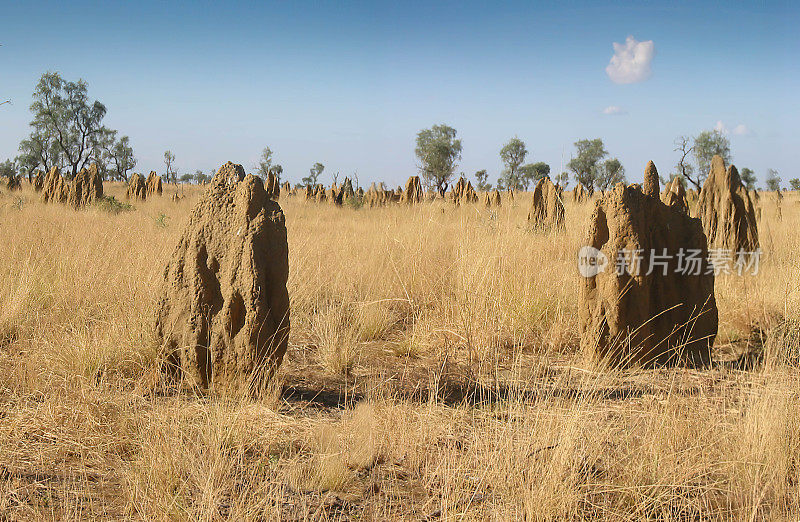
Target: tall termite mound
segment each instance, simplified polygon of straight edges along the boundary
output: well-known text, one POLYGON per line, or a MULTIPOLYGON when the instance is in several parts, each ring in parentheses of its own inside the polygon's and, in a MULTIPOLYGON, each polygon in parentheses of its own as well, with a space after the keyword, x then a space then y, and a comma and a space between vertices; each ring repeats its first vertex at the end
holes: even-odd
POLYGON ((353 187, 352 180, 346 176, 339 190, 339 197, 343 204, 355 199, 355 192, 353 187))
POLYGON ((75 208, 83 208, 103 198, 103 183, 96 164, 92 164, 88 169, 82 169, 71 182, 68 197, 68 203, 75 208))
POLYGON ((146 196, 149 197, 155 195, 161 196, 163 192, 162 179, 155 171, 151 171, 146 180, 145 184, 145 188, 146 196))
POLYGON ((668 206, 686 214, 689 214, 689 206, 686 194, 686 191, 679 177, 675 177, 672 181, 667 183, 664 191, 661 196, 661 201, 668 206))
POLYGON ((43 190, 45 178, 45 172, 41 170, 37 170, 34 174, 34 188, 36 192, 40 192, 43 190))
POLYGON ((281 191, 280 183, 278 178, 274 172, 271 171, 267 173, 266 185, 265 189, 269 198, 277 201, 279 199, 281 191))
POLYGON ((654 163, 651 159, 648 163, 645 169, 644 178, 642 188, 643 193, 654 198, 659 198, 660 188, 660 182, 658 173, 654 163))
POLYGON ((501 196, 498 190, 494 189, 496 190, 484 192, 484 203, 485 207, 489 208, 494 207, 501 207, 501 196))
POLYGON ((577 181, 577 185, 573 191, 573 202, 578 203, 583 203, 589 199, 589 195, 583 184, 577 181))
POLYGON ((419 176, 410 176, 407 181, 405 188, 401 196, 401 202, 409 204, 415 204, 423 201, 423 192, 421 182, 419 176))
POLYGON ((164 280, 156 318, 156 336, 162 350, 164 371, 174 381, 182 377, 191 385, 204 389, 208 388, 259 391, 270 379, 281 362, 286 350, 289 328, 289 299, 286 286, 288 275, 288 247, 284 215, 278 203, 270 199, 261 179, 244 173, 242 166, 228 162, 218 170, 211 184, 193 210, 164 273, 164 280))
POLYGON ((475 191, 470 182, 463 177, 460 177, 458 181, 451 190, 450 195, 451 201, 457 205, 472 203, 477 203, 478 199, 477 193, 475 191))
POLYGON ((726 249, 735 252, 743 251, 750 252, 757 250, 759 243, 756 216, 753 204, 746 188, 742 183, 736 168, 732 165, 726 169, 722 158, 716 154, 712 160, 710 172, 704 183, 699 196, 698 215, 702 222, 703 228, 708 239, 709 248, 726 249))
POLYGON ((547 229, 552 228, 564 228, 564 209, 561 188, 554 185, 548 176, 544 176, 537 184, 534 191, 531 207, 528 216, 528 220, 532 223, 534 227, 547 229))
POLYGON ((718 314, 714 294, 714 274, 709 265, 706 239, 700 219, 693 218, 632 186, 618 185, 598 200, 589 223, 589 234, 586 249, 597 262, 582 268, 599 267, 591 272, 582 272, 584 279, 580 306, 581 342, 583 349, 614 367, 679 365, 706 366, 711 363, 711 349, 718 329, 718 314))
POLYGON ((373 181, 364 196, 364 203, 369 208, 384 206, 391 200, 389 192, 384 189, 382 184, 376 185, 373 181))
POLYGON ((126 198, 130 200, 138 200, 145 201, 147 197, 147 186, 144 177, 139 174, 135 173, 130 176, 126 193, 126 198))
POLYGON ((54 166, 48 172, 44 179, 42 186, 42 197, 44 202, 49 203, 57 202, 60 203, 67 203, 70 191, 68 182, 62 176, 58 168, 54 166))
POLYGON ((17 191, 21 190, 21 175, 14 175, 13 173, 7 177, 6 182, 5 180, 6 188, 10 191, 17 191))

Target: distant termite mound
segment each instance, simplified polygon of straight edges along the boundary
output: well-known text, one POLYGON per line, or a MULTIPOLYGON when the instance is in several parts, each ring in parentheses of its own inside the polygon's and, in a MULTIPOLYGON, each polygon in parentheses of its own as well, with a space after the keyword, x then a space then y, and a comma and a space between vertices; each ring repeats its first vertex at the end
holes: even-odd
POLYGON ((340 187, 338 192, 338 196, 342 203, 343 204, 350 202, 351 200, 355 199, 355 193, 351 179, 349 177, 345 177, 341 187, 340 187))
POLYGON ((391 199, 389 194, 383 187, 382 185, 376 185, 373 181, 364 196, 364 202, 367 207, 370 208, 385 206, 391 199))
POLYGON ((689 214, 689 206, 686 191, 679 177, 675 177, 672 181, 667 183, 664 191, 661 196, 661 201, 668 206, 686 214, 689 214))
POLYGON ((6 179, 6 188, 10 191, 16 191, 21 190, 21 176, 12 174, 6 179))
POLYGON ((280 197, 281 189, 278 178, 274 173, 270 171, 267 175, 265 190, 269 198, 277 201, 280 197))
POLYGON ((42 192, 42 198, 45 203, 67 203, 69 196, 69 186, 67 180, 64 179, 58 168, 54 166, 48 172, 44 178, 42 192))
POLYGON ((419 176, 410 176, 407 181, 406 186, 401 196, 401 203, 416 204, 423 201, 423 192, 421 182, 419 176))
POLYGON ((453 187, 450 193, 451 201, 457 205, 472 203, 478 203, 478 196, 470 182, 463 177, 460 177, 457 183, 453 187))
POLYGON ((555 228, 564 228, 564 209, 561 188, 554 185, 548 175, 540 179, 535 188, 531 206, 528 216, 528 220, 534 227, 546 229, 555 228))
POLYGON ((161 196, 163 192, 162 179, 155 171, 151 171, 146 180, 146 196, 149 197, 156 195, 161 196))
POLYGON ((77 209, 92 204, 98 200, 102 199, 104 192, 102 178, 96 165, 92 164, 88 169, 82 169, 71 182, 68 199, 68 203, 77 209))
POLYGON ((34 188, 36 192, 40 192, 43 190, 46 174, 41 170, 37 170, 34 174, 34 188))
POLYGON ((157 311, 155 330, 162 354, 163 369, 172 382, 181 381, 200 389, 246 389, 256 393, 262 390, 280 364, 286 351, 289 328, 289 299, 286 286, 288 275, 288 247, 284 215, 279 205, 270 199, 261 179, 244 173, 243 167, 229 162, 220 168, 193 210, 164 273, 164 279, 157 311))
POLYGON ((130 200, 138 200, 145 201, 147 197, 147 186, 144 177, 134 172, 129 179, 126 194, 126 198, 130 200))
POLYGON ((698 208, 698 215, 702 222, 703 228, 708 239, 708 248, 725 249, 735 252, 743 251, 750 252, 758 250, 759 244, 756 215, 752 201, 739 176, 737 169, 732 165, 726 169, 722 158, 718 155, 713 157, 710 172, 699 195, 698 208))
POLYGON ((587 191, 582 183, 578 182, 573 192, 573 202, 579 204, 588 201, 589 197, 588 191, 587 191))
POLYGON ((484 203, 485 207, 489 208, 494 207, 501 207, 501 196, 498 190, 494 190, 485 192, 484 195, 484 203))

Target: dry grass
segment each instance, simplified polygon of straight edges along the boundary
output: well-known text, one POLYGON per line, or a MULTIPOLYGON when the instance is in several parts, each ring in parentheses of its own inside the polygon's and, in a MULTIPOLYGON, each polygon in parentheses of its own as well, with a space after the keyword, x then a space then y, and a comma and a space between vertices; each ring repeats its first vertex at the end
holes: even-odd
MULTIPOLYGON (((176 204, 167 198, 176 188, 167 186, 165 196, 117 213, 98 208, 80 212, 39 202, 34 192, 0 193, 0 409, 0 519, 55 520, 88 519, 229 520, 431 519, 798 520, 800 509, 800 209, 796 195, 786 197, 780 222, 768 197, 760 230, 766 257, 757 278, 721 277, 716 286, 721 321, 716 356, 729 362, 707 371, 600 372, 578 351, 577 316, 579 282, 575 264, 590 206, 567 206, 567 232, 540 233, 526 229, 527 196, 492 213, 480 207, 453 208, 437 203, 412 208, 338 209, 282 199, 289 231, 292 326, 289 354, 278 376, 283 388, 261 401, 157 395, 152 385, 156 372, 150 326, 161 273, 198 191, 187 188, 188 199, 176 204), (732 361, 756 361, 744 371, 732 361)), ((106 190, 123 201, 124 188, 111 184, 106 190)))

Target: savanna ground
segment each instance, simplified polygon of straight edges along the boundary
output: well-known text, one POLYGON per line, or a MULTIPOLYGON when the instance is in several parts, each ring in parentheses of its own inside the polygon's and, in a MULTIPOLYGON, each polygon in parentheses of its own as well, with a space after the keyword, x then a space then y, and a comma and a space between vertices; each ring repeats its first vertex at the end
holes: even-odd
MULTIPOLYGON (((290 248, 291 333, 288 353, 273 392, 261 400, 160 393, 152 324, 162 271, 200 188, 166 186, 165 195, 116 214, 108 205, 77 212, 61 205, 44 205, 26 183, 23 191, 0 196, 0 520, 146 519, 151 520, 423 520, 651 519, 664 520, 798 520, 800 509, 800 208, 796 195, 785 197, 779 222, 773 198, 763 194, 760 232, 765 258, 756 277, 721 276, 715 284, 721 320, 714 369, 612 372, 598 367, 578 349, 579 277, 575 263, 592 204, 566 206, 566 232, 536 233, 525 226, 530 194, 491 212, 478 205, 456 209, 444 203, 377 209, 336 208, 283 198, 290 248), (173 204, 168 195, 183 190, 189 197, 173 204)), ((124 186, 106 183, 106 191, 123 201, 124 186)))

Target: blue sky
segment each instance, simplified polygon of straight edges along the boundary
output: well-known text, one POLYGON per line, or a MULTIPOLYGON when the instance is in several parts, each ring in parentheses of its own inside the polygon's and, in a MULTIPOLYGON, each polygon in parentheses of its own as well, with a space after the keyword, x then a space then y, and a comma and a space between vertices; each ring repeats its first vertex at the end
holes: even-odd
POLYGON ((289 180, 298 181, 317 160, 326 165, 325 183, 333 172, 358 173, 363 186, 376 179, 398 184, 415 172, 414 141, 416 131, 440 122, 456 127, 465 148, 459 169, 470 175, 484 167, 495 180, 502 167, 497 151, 515 134, 527 143, 530 161, 547 161, 555 172, 571 156, 574 140, 602 137, 611 155, 621 159, 630 181, 640 181, 647 161, 653 159, 662 174, 670 171, 677 160, 672 143, 676 136, 721 126, 730 136, 735 165, 752 167, 763 181, 767 167, 777 169, 785 181, 800 176, 800 142, 798 138, 800 71, 798 64, 800 7, 789 2, 696 2, 676 7, 660 2, 585 3, 389 2, 291 2, 246 4, 134 2, 111 4, 77 1, 68 3, 5 2, 0 23, 0 98, 13 103, 0 106, 0 159, 16 155, 17 143, 29 133, 31 94, 42 72, 57 70, 67 79, 86 79, 90 95, 107 105, 106 124, 130 136, 139 162, 136 171, 163 170, 163 151, 173 150, 180 173, 212 169, 231 159, 251 170, 263 146, 270 146, 289 180), (636 44, 652 42, 652 51, 628 78, 634 83, 616 83, 607 71, 616 43, 624 45, 630 35, 636 44))

